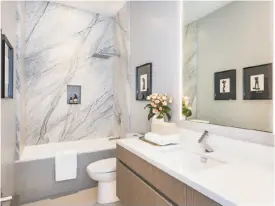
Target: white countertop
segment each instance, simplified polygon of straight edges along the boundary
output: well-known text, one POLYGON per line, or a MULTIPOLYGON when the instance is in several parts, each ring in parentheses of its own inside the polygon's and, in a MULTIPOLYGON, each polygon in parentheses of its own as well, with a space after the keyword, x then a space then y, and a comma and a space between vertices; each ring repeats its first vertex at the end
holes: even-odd
MULTIPOLYGON (((274 205, 274 176, 273 164, 259 164, 243 157, 241 158, 236 157, 233 153, 230 155, 216 146, 213 153, 204 154, 202 155, 222 161, 226 163, 214 167, 193 172, 189 171, 185 168, 177 161, 166 153, 166 152, 183 150, 189 152, 199 152, 198 148, 195 148, 191 143, 182 137, 182 144, 175 146, 157 147, 135 138, 136 139, 129 139, 119 140, 117 143, 121 146, 172 176, 188 185, 194 189, 222 205, 229 206, 235 205, 242 206, 250 206, 257 205, 261 206, 270 205, 274 205)), ((273 148, 267 148, 267 154, 272 154, 273 148)), ((273 161, 273 156, 269 158, 273 161)), ((264 147, 261 151, 265 151, 264 147)), ((195 140, 196 143, 196 138, 192 138, 195 140)))

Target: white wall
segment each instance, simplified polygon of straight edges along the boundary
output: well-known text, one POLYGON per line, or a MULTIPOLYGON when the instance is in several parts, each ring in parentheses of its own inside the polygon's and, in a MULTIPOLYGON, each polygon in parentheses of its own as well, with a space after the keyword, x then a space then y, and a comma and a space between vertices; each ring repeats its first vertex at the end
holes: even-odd
POLYGON ((179 118, 179 101, 181 58, 180 48, 182 47, 180 37, 181 39, 181 3, 174 1, 158 1, 154 2, 140 1, 130 2, 130 41, 131 53, 130 58, 131 80, 131 130, 134 132, 146 132, 150 130, 149 122, 147 119, 148 111, 143 109, 147 102, 135 100, 135 90, 136 84, 135 75, 136 67, 145 63, 152 62, 153 66, 152 70, 153 72, 153 92, 162 93, 166 93, 173 97, 174 102, 172 106, 173 113, 172 114, 173 121, 177 121, 179 118))
POLYGON ((208 120, 212 123, 243 128, 254 129, 266 131, 272 131, 272 100, 243 100, 242 93, 242 68, 250 66, 268 63, 272 63, 272 2, 260 2, 247 1, 243 2, 234 2, 211 14, 202 19, 197 22, 198 28, 198 90, 197 97, 198 119, 208 120), (237 100, 231 101, 214 101, 213 93, 214 83, 214 72, 227 70, 230 69, 237 69, 237 100))
MULTIPOLYGON (((13 195, 14 189, 14 168, 16 139, 15 126, 15 99, 1 99, 1 183, 2 191, 5 196, 9 195, 13 195)), ((1 1, 1 27, 2 31, 7 37, 12 45, 14 49, 14 54, 15 56, 16 33, 16 1, 1 1)), ((16 68, 15 59, 14 59, 14 72, 16 68)))

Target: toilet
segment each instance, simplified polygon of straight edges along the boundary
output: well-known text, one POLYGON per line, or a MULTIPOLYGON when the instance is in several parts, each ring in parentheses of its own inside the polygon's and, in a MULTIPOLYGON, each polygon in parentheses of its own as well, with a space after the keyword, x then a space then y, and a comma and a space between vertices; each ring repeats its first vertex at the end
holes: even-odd
POLYGON ((91 178, 96 181, 98 181, 98 188, 97 203, 102 204, 112 203, 115 202, 119 201, 119 200, 116 195, 116 158, 108 158, 110 159, 105 159, 97 161, 88 165, 87 168, 87 172, 90 177, 91 178))

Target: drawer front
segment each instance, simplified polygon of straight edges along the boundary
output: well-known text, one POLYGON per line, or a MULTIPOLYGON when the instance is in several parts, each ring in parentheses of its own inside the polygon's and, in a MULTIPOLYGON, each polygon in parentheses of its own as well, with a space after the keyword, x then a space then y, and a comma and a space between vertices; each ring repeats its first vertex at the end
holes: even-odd
POLYGON ((118 161, 117 162, 117 195, 122 203, 124 205, 131 206, 135 206, 139 205, 142 206, 173 206, 168 202, 156 192, 142 180, 128 169, 122 164, 118 161))
POLYGON ((221 206, 221 205, 209 198, 200 193, 193 189, 189 187, 187 189, 187 206, 217 206, 221 206))
POLYGON ((164 194, 170 199, 178 205, 182 206, 186 206, 186 196, 187 198, 186 189, 186 185, 180 181, 169 175, 161 170, 157 168, 155 168, 155 180, 153 184, 156 188, 164 194))
POLYGON ((116 152, 117 158, 121 160, 121 161, 133 170, 143 178, 147 181, 150 182, 155 178, 153 169, 153 165, 150 164, 141 158, 130 152, 122 147, 118 145, 117 144, 116 152))

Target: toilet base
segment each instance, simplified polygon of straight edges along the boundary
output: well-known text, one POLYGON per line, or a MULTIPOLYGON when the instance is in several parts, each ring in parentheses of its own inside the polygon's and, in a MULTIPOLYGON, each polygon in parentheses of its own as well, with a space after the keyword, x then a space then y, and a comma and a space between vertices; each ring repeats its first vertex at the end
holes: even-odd
POLYGON ((116 195, 116 180, 109 182, 98 182, 98 188, 97 203, 102 204, 106 204, 115 202, 119 201, 118 197, 116 195))

